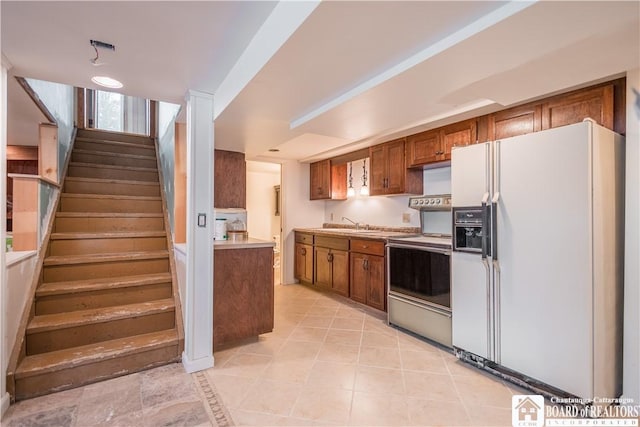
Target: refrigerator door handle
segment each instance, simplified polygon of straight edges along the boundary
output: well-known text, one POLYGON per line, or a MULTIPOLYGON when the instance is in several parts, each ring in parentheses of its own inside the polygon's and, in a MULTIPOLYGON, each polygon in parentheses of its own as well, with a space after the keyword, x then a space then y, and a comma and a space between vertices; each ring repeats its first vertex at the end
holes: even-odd
POLYGON ((488 206, 486 202, 485 198, 483 198, 482 205, 482 226, 481 249, 481 257, 483 262, 487 260, 488 232, 488 206))
POLYGON ((485 266, 487 290, 486 291, 487 317, 487 357, 489 360, 493 360, 492 329, 493 326, 491 320, 492 312, 489 308, 491 307, 491 290, 489 285, 491 276, 491 267, 486 257, 482 259, 483 265, 485 266))
POLYGON ((500 298, 501 292, 501 278, 500 265, 498 260, 494 259, 493 261, 494 279, 494 315, 493 313, 494 320, 494 361, 499 364, 501 363, 501 316, 500 318, 501 308, 500 298))
POLYGON ((496 196, 492 202, 490 214, 491 218, 491 256, 494 261, 498 259, 498 252, 497 229, 497 208, 498 204, 497 202, 499 197, 499 193, 496 193, 496 196))

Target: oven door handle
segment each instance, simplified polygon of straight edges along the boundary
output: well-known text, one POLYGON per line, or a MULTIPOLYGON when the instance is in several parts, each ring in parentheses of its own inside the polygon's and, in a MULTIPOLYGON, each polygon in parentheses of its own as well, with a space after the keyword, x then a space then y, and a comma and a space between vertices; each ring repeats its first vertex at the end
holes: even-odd
POLYGON ((427 303, 418 303, 404 297, 400 295, 396 292, 389 292, 389 298, 398 300, 413 306, 423 309, 428 310, 433 312, 447 317, 452 319, 452 313, 449 311, 437 308, 427 303))
POLYGON ((387 246, 389 248, 396 248, 407 249, 418 250, 437 253, 449 256, 451 255, 451 250, 438 248, 418 246, 404 244, 388 243, 387 246))

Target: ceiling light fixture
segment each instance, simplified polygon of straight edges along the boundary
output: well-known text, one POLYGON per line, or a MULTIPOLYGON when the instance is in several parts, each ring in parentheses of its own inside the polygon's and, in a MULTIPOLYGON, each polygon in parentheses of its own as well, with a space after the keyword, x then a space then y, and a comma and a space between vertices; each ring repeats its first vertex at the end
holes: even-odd
POLYGON ((355 196, 355 190, 353 186, 352 171, 352 162, 349 162, 349 171, 348 184, 347 197, 351 197, 355 196))
POLYGON ((367 196, 370 194, 369 189, 367 185, 367 180, 366 163, 366 159, 364 159, 363 162, 363 177, 362 175, 363 184, 360 190, 360 195, 367 196))
POLYGON ((270 152, 279 152, 280 150, 276 148, 272 148, 267 150, 270 152))
POLYGON ((119 81, 115 79, 105 76, 95 76, 91 78, 91 81, 96 84, 101 86, 113 89, 118 89, 123 87, 123 84, 119 81))

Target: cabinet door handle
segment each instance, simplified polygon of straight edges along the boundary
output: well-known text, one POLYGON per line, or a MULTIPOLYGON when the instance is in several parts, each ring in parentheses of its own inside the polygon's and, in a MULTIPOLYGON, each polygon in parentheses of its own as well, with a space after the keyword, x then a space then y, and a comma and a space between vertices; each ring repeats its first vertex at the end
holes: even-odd
POLYGON ((301 251, 301 255, 306 255, 306 248, 302 248, 301 251))
POLYGON ((333 260, 333 254, 331 253, 330 252, 327 256, 327 260, 328 262, 332 262, 333 260))
POLYGON ((369 264, 369 260, 365 258, 363 261, 363 268, 364 270, 368 270, 369 264))

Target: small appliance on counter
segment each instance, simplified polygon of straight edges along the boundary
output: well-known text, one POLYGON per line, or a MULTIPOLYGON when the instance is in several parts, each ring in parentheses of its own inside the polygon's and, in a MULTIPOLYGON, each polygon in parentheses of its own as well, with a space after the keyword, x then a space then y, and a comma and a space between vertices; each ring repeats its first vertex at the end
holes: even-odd
POLYGON ((420 211, 421 235, 416 237, 397 238, 389 239, 387 246, 388 316, 388 323, 410 331, 448 347, 452 346, 450 270, 452 216, 451 211, 451 194, 413 197, 409 198, 409 207, 420 211))
POLYGON ((248 234, 246 224, 247 223, 239 219, 235 219, 227 225, 227 232, 228 240, 235 241, 242 241, 248 239, 248 234))
POLYGON ((237 241, 246 240, 248 236, 247 231, 247 213, 246 209, 236 208, 214 208, 215 231, 214 240, 230 240, 237 241), (220 227, 220 233, 217 231, 220 227))

